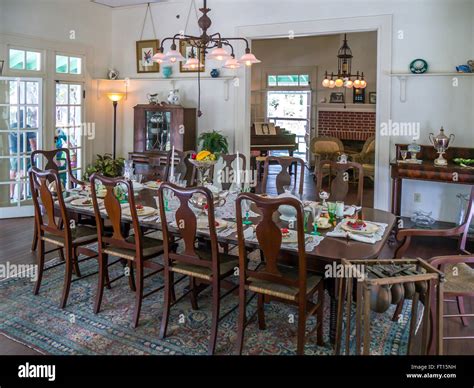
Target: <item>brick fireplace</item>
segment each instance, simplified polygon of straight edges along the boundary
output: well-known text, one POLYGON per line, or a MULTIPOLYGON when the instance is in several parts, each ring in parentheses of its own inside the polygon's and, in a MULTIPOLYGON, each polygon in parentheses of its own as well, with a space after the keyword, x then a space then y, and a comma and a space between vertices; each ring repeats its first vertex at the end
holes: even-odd
POLYGON ((361 111, 361 112, 356 111, 324 110, 318 110, 318 136, 330 136, 338 138, 344 143, 363 142, 371 136, 375 134, 376 120, 376 113, 374 112, 361 111))

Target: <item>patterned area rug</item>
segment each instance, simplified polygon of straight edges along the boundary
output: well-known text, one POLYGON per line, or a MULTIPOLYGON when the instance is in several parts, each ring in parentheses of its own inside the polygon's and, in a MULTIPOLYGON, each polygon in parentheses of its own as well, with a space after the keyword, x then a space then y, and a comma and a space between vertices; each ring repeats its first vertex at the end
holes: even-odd
MULTIPOLYGON (((158 336, 162 312, 163 291, 159 291, 143 301, 139 327, 134 330, 131 326, 134 303, 134 293, 129 289, 127 279, 123 278, 114 283, 111 290, 105 289, 101 312, 96 315, 92 312, 97 282, 97 275, 92 276, 73 282, 67 308, 62 310, 58 307, 62 290, 64 267, 60 266, 45 273, 39 296, 32 295, 33 284, 29 279, 13 278, 0 282, 0 332, 46 354, 63 355, 144 355, 148 354, 163 355, 202 355, 207 354, 211 317, 211 303, 210 290, 203 291, 199 296, 199 310, 192 310, 188 296, 172 307, 167 339, 160 341, 158 336)), ((257 355, 293 355, 296 349, 297 308, 274 302, 265 306, 267 330, 259 330, 256 320, 249 324, 245 333, 244 354, 257 355)), ((405 303, 402 321, 391 322, 394 306, 384 314, 373 314, 372 319, 372 337, 371 354, 406 354, 407 349, 410 311, 410 303, 405 303)), ((237 309, 220 322, 216 353, 221 355, 234 354, 236 335, 237 309)), ((329 343, 329 296, 325 304, 325 317, 324 328, 325 346, 317 346, 315 332, 309 337, 305 350, 306 355, 332 355, 333 350, 329 343)), ((238 301, 237 296, 231 295, 223 299, 221 315, 232 308, 238 301)), ((162 282, 161 274, 145 279, 145 292, 154 288, 162 282)), ((85 274, 97 271, 97 263, 92 260, 81 264, 81 272, 85 274)), ((111 267, 111 276, 115 277, 123 271, 119 263, 111 267)), ((177 287, 177 298, 188 281, 184 280, 177 287)), ((255 306, 254 299, 248 308, 249 316, 254 312, 255 306)), ((306 330, 314 328, 315 321, 310 319, 306 330)))

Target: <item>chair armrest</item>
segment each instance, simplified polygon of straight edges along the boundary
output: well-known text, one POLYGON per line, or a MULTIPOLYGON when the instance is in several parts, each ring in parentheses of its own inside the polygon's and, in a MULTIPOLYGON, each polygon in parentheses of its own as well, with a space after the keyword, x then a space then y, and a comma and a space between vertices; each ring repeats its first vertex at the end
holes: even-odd
POLYGON ((451 255, 447 256, 440 256, 434 257, 426 261, 429 263, 429 264, 436 268, 439 268, 447 264, 472 263, 474 263, 474 255, 451 255))
POLYGON ((454 227, 456 228, 446 229, 399 229, 397 236, 397 240, 400 241, 406 237, 414 237, 418 236, 431 237, 429 236, 436 237, 447 237, 452 236, 461 235, 463 231, 461 227, 454 227))

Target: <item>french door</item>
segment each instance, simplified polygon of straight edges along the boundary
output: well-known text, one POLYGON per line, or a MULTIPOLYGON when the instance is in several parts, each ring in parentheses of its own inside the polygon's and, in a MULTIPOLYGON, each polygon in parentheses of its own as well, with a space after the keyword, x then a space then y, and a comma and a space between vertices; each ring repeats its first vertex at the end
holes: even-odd
MULTIPOLYGON (((83 124, 84 110, 84 87, 83 83, 57 81, 55 92, 55 137, 54 139, 56 148, 69 148, 71 157, 71 164, 73 175, 80 180, 82 175, 83 150, 84 146, 83 142, 85 138, 92 134, 87 133, 87 126, 83 124)), ((65 162, 66 163, 65 155, 57 155, 57 161, 60 171, 66 170, 65 162)), ((67 182, 67 173, 63 172, 59 175, 65 186, 70 182, 67 182)))
POLYGON ((32 216, 34 212, 28 178, 28 171, 31 166, 30 159, 31 152, 42 147, 42 112, 43 104, 42 79, 38 78, 14 77, 0 77, 0 218, 23 217, 32 216))

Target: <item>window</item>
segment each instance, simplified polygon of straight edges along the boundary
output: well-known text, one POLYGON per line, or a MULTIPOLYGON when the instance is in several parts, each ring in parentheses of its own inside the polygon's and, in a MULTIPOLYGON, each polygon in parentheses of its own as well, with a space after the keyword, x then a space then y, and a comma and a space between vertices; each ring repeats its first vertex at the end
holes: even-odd
MULTIPOLYGON (((56 148, 69 148, 71 157, 71 165, 74 175, 81 180, 82 151, 83 115, 83 83, 78 83, 56 82, 56 92, 55 115, 56 129, 55 138, 56 148)), ((66 162, 65 158, 60 160, 60 164, 66 162)))
POLYGON ((17 49, 9 49, 9 69, 14 70, 41 71, 41 54, 40 52, 17 49))
MULTIPOLYGON (((273 90, 267 92, 267 121, 274 122, 276 126, 279 126, 296 135, 298 146, 297 154, 304 154, 306 145, 305 140, 305 136, 309 130, 310 115, 311 95, 311 91, 289 91, 273 90)), ((299 156, 305 158, 301 155, 297 155, 299 156)))
POLYGON ((82 74, 82 60, 80 57, 76 57, 57 54, 56 57, 56 73, 63 74, 79 75, 82 74))
POLYGON ((287 86, 292 87, 305 86, 309 86, 309 74, 295 74, 293 75, 268 75, 267 83, 268 87, 276 87, 287 86))

